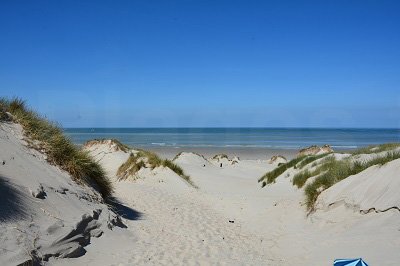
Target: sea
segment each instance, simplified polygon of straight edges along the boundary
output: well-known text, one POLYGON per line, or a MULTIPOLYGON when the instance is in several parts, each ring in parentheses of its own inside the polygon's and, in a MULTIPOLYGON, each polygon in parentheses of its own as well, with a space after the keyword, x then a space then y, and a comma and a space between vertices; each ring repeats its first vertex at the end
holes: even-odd
POLYGON ((352 149, 372 145, 393 142, 400 142, 400 129, 366 129, 310 128, 67 128, 63 130, 72 140, 75 144, 82 145, 88 140, 97 139, 117 139, 123 143, 135 147, 151 148, 156 147, 192 148, 223 147, 242 148, 249 147, 279 149, 298 149, 314 145, 320 145, 329 144, 334 148, 340 150, 352 149))

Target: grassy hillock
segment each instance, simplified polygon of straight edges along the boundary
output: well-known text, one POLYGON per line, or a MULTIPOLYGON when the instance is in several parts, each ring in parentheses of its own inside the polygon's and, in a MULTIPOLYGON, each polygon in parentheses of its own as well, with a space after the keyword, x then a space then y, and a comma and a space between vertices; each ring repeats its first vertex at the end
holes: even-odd
POLYGON ((367 154, 377 153, 385 151, 389 151, 400 147, 400 143, 384 143, 386 144, 376 145, 370 146, 362 148, 352 151, 352 155, 367 154))
POLYGON ((400 143, 388 143, 380 145, 371 146, 353 151, 349 156, 340 160, 336 159, 331 153, 327 153, 319 155, 312 155, 294 158, 293 160, 279 166, 261 177, 257 182, 262 182, 262 187, 274 182, 281 175, 291 167, 298 170, 293 178, 292 183, 299 188, 303 188, 309 178, 314 178, 304 188, 306 200, 306 204, 309 211, 312 211, 319 194, 338 182, 348 177, 359 173, 374 165, 383 165, 389 162, 400 158, 400 143), (373 154, 372 158, 364 161, 360 161, 359 154, 373 154), (303 168, 311 164, 311 167, 303 168), (383 152, 387 153, 379 154, 383 152))
POLYGON ((332 160, 326 164, 321 165, 315 172, 325 172, 317 177, 309 184, 305 188, 306 202, 308 210, 311 211, 314 209, 314 205, 316 201, 319 194, 336 183, 348 177, 359 173, 374 165, 383 165, 389 162, 400 158, 400 152, 396 151, 388 151, 385 155, 374 158, 370 160, 361 162, 357 161, 353 161, 349 158, 342 160, 332 160))
POLYGON ((12 121, 20 124, 23 127, 25 136, 31 141, 31 146, 42 151, 47 155, 47 159, 51 164, 56 165, 70 174, 77 183, 85 183, 93 187, 100 192, 104 199, 108 197, 113 193, 113 188, 111 183, 106 176, 105 172, 101 166, 96 162, 92 158, 87 152, 83 151, 74 145, 69 138, 64 135, 62 129, 55 123, 48 120, 34 111, 28 108, 23 100, 16 98, 9 100, 10 99, 0 98, 0 118, 3 120, 8 117, 6 112, 12 113, 12 121))
POLYGON ((194 186, 189 176, 185 174, 182 168, 170 160, 166 159, 162 159, 156 154, 152 152, 143 150, 139 150, 139 151, 135 153, 131 153, 131 154, 127 161, 120 166, 117 172, 117 176, 121 179, 125 179, 130 176, 134 176, 140 169, 145 168, 149 168, 153 169, 157 167, 161 166, 169 168, 191 185, 194 186))

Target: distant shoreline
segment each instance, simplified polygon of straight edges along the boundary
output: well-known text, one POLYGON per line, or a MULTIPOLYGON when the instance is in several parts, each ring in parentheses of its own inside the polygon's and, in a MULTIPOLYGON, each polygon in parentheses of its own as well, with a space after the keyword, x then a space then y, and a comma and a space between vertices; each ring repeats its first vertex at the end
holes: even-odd
POLYGON ((314 145, 322 146, 328 144, 336 151, 348 151, 367 146, 393 142, 400 142, 400 130, 396 129, 331 129, 309 128, 82 128, 76 129, 63 129, 75 144, 82 144, 89 140, 98 139, 116 139, 129 146, 154 151, 167 158, 173 157, 181 151, 202 153, 206 156, 212 156, 218 153, 224 153, 231 156, 236 155, 243 158, 252 159, 268 159, 273 155, 283 155, 289 158, 294 157, 298 150, 314 145))
POLYGON ((268 148, 246 147, 240 148, 236 147, 232 148, 228 147, 181 147, 177 148, 169 147, 152 147, 148 146, 144 148, 158 154, 163 158, 172 159, 181 152, 192 152, 200 154, 208 158, 213 156, 217 154, 225 154, 231 157, 237 156, 241 159, 247 160, 252 159, 250 160, 258 159, 262 160, 269 159, 275 155, 280 155, 284 156, 288 159, 291 159, 295 157, 298 151, 297 149, 278 149, 268 148))

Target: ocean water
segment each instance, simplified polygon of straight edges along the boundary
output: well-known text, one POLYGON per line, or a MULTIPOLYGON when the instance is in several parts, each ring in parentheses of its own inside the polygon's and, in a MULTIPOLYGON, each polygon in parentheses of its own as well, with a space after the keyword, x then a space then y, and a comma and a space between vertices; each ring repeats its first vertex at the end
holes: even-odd
POLYGON ((115 138, 128 145, 136 147, 174 147, 178 148, 193 147, 255 147, 277 149, 297 149, 313 145, 321 145, 328 144, 337 149, 351 149, 376 144, 391 142, 400 142, 400 129, 332 129, 310 128, 68 128, 64 131, 72 140, 75 144, 82 144, 91 139, 115 138))

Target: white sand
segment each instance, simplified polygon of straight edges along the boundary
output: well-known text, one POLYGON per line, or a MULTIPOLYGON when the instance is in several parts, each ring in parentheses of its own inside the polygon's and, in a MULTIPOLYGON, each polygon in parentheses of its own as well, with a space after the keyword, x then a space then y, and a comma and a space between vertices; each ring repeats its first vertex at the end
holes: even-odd
MULTIPOLYGON (((119 211, 127 228, 104 229, 101 237, 91 239, 91 243, 85 247, 87 253, 83 256, 71 259, 50 259, 50 263, 58 265, 256 265, 332 265, 335 258, 363 258, 371 265, 397 265, 400 260, 399 193, 400 159, 381 167, 374 167, 340 182, 322 193, 317 204, 318 210, 308 217, 303 203, 304 193, 291 184, 294 170, 278 178, 276 183, 262 189, 257 182, 258 177, 277 166, 268 162, 267 157, 262 160, 241 160, 233 165, 231 160, 211 160, 192 153, 184 153, 175 160, 191 177, 198 189, 193 188, 169 169, 157 168, 152 171, 145 169, 140 171, 138 180, 117 181, 115 174, 120 164, 130 155, 126 152, 115 151, 106 144, 90 147, 90 152, 102 163, 115 182, 115 195, 127 208, 119 211), (375 208, 367 213, 359 212, 375 208)), ((73 204, 75 199, 64 196, 63 200, 40 203, 54 206, 63 221, 69 221, 94 207, 105 206, 100 203, 73 204), (72 203, 68 210, 65 209, 67 199, 72 203)), ((27 186, 27 182, 15 174, 17 167, 21 172, 20 176, 31 176, 38 158, 33 157, 24 150, 19 150, 20 162, 7 172, 0 165, 0 174, 8 177, 17 184, 27 186)), ((41 172, 42 183, 49 185, 53 170, 60 175, 54 179, 67 184, 71 190, 83 193, 93 193, 90 189, 82 188, 68 181, 68 176, 55 168, 47 165, 46 170, 41 172)), ((33 217, 33 222, 44 229, 43 217, 48 217, 37 209, 30 198, 25 205, 34 213, 41 213, 33 217)), ((12 237, 2 228, 2 248, 19 246, 3 236, 12 237)), ((9 144, 10 140, 1 139, 1 148, 13 149, 13 145, 23 149, 21 145, 9 144)), ((8 223, 12 225, 21 224, 27 228, 29 221, 25 219, 8 223)), ((11 253, 0 253, 1 261, 7 261, 11 253)), ((40 235, 47 235, 39 230, 40 235)))
POLYGON ((16 265, 37 258, 47 258, 52 256, 65 257, 71 257, 83 255, 85 251, 84 247, 92 241, 93 237, 97 237, 112 228, 118 231, 115 225, 117 215, 108 210, 107 206, 103 204, 100 196, 91 188, 84 186, 80 186, 73 182, 67 173, 47 163, 43 154, 27 147, 22 135, 21 126, 14 124, 0 123, 0 194, 1 198, 0 205, 0 265, 16 265))

